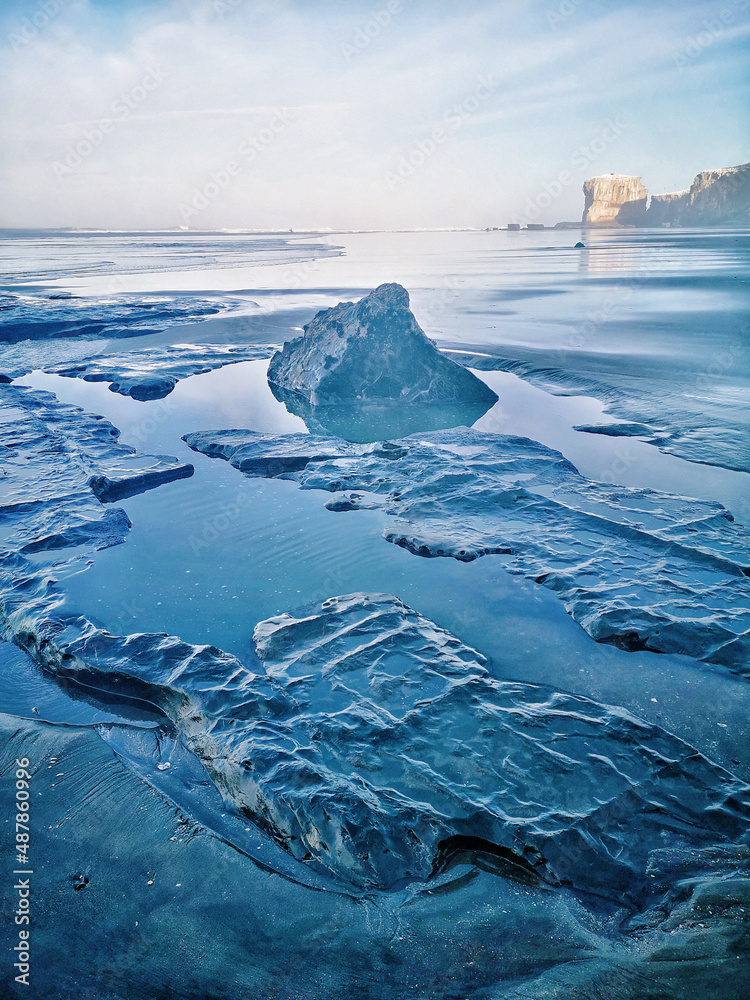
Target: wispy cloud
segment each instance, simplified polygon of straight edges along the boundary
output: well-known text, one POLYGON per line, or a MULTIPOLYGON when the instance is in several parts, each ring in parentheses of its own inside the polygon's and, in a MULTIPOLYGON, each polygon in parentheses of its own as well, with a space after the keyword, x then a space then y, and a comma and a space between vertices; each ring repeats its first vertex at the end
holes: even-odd
MULTIPOLYGON (((92 0, 60 0, 60 11, 20 45, 7 44, 0 75, 4 95, 0 123, 6 141, 0 152, 0 180, 6 193, 0 220, 5 225, 167 226, 180 224, 179 207, 254 142, 259 150, 201 214, 201 226, 386 226, 497 225, 512 217, 529 196, 569 167, 574 152, 601 133, 608 119, 624 114, 629 125, 597 160, 595 172, 615 170, 640 174, 653 191, 686 186, 699 168, 749 160, 745 86, 750 15, 745 0, 677 4, 663 0, 610 3, 586 0, 558 23, 549 22, 554 2, 404 0, 369 31, 372 39, 352 56, 347 48, 386 2, 382 0, 333 5, 322 0, 171 0, 121 4, 92 0), (414 183, 389 190, 381 181, 395 159, 416 148, 458 108, 462 124, 424 160, 414 183), (266 144, 258 138, 280 108, 295 119, 266 144), (491 75, 496 84, 482 101, 471 100, 478 81, 491 75), (163 81, 149 90, 141 82, 150 71, 163 81), (115 125, 100 137, 92 131, 109 119, 115 125), (77 167, 54 171, 68 157, 77 167), (687 48, 696 53, 678 65, 687 48)), ((545 217, 547 222, 581 214, 580 176, 576 174, 545 217)), ((10 39, 36 9, 34 1, 11 2, 0 12, 0 38, 10 39)))
MULTIPOLYGON (((164 111, 149 113, 133 113, 129 118, 130 122, 189 121, 202 118, 256 118, 273 114, 279 110, 279 105, 257 105, 252 107, 232 108, 200 108, 164 111)), ((285 110, 301 114, 307 112, 324 112, 336 109, 346 109, 351 106, 346 102, 321 104, 284 105, 285 110)), ((103 119, 101 117, 92 119, 63 123, 57 126, 61 131, 96 125, 103 119)))

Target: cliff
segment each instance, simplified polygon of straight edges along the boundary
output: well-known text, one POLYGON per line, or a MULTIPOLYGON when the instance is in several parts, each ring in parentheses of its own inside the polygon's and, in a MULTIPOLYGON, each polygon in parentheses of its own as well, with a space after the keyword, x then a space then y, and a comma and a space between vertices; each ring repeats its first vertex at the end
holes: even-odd
POLYGON ((583 189, 585 200, 582 222, 596 225, 683 226, 710 226, 747 225, 750 221, 750 163, 737 166, 699 172, 688 190, 652 196, 646 209, 648 193, 639 177, 612 174, 591 178, 584 182, 583 189))
POLYGON ((645 218, 645 225, 650 226, 678 225, 681 217, 689 198, 689 189, 684 191, 662 194, 652 196, 645 218))
POLYGON ((609 174, 591 178, 585 181, 583 187, 585 202, 582 222, 593 224, 634 224, 640 221, 645 214, 648 192, 641 182, 640 177, 625 175, 609 174))
POLYGON ((746 224, 750 221, 750 162, 739 166, 701 172, 695 178, 691 186, 687 203, 680 217, 680 224, 702 226, 711 225, 746 224))

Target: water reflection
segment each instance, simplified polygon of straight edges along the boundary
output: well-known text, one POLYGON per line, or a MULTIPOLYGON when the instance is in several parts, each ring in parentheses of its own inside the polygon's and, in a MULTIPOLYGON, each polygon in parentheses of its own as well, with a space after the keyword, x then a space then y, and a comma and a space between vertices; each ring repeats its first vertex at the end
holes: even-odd
POLYGON ((381 403, 361 402, 351 405, 336 405, 314 406, 302 397, 269 383, 273 395, 285 405, 289 413, 301 418, 310 432, 319 435, 339 437, 352 442, 367 443, 386 439, 401 438, 414 433, 446 429, 462 426, 470 427, 490 410, 494 404, 474 400, 468 402, 449 405, 399 404, 390 400, 381 403))
POLYGON ((623 271, 639 271, 644 265, 644 255, 641 247, 621 241, 612 241, 595 233, 590 232, 586 234, 584 247, 579 250, 578 269, 580 273, 623 271))

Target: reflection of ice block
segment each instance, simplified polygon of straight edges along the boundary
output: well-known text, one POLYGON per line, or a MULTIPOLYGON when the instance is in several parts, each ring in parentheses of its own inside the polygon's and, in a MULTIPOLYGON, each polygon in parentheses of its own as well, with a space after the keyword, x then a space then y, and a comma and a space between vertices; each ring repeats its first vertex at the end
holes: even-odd
MULTIPOLYGON (((318 314, 306 328, 303 336, 287 343, 270 361, 267 379, 276 396, 311 423, 325 426, 329 421, 321 409, 334 407, 375 408, 378 436, 383 436, 383 419, 392 411, 396 426, 387 436, 403 431, 405 425, 412 431, 436 426, 435 415, 425 408, 446 407, 450 425, 455 425, 455 414, 448 413, 451 408, 459 408, 459 423, 475 420, 498 400, 496 394, 477 377, 441 354, 420 328, 410 310, 408 292, 397 284, 383 284, 357 303, 342 303, 318 314)), ((354 414, 345 415, 342 409, 340 419, 349 424, 354 414)), ((437 426, 446 426, 438 419, 437 426)))
POLYGON ((355 404, 318 406, 311 405, 299 396, 271 385, 272 392, 293 414, 302 418, 312 434, 339 437, 348 441, 364 443, 404 437, 414 433, 465 426, 470 427, 492 407, 485 402, 476 400, 465 403, 442 404, 416 403, 400 403, 391 401, 361 402, 355 404))

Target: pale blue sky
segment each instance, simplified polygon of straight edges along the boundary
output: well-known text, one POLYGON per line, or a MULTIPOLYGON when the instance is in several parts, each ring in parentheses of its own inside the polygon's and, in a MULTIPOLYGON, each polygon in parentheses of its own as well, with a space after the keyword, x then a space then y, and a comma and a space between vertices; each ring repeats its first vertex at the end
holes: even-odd
POLYGON ((443 3, 414 0, 311 0, 180 0, 119 3, 114 0, 9 0, 0 14, 1 181, 0 225, 100 227, 375 228, 503 225, 513 218, 548 222, 581 218, 583 179, 609 171, 638 174, 652 193, 687 187, 698 170, 750 161, 748 98, 750 0, 717 2, 584 0, 443 3))

